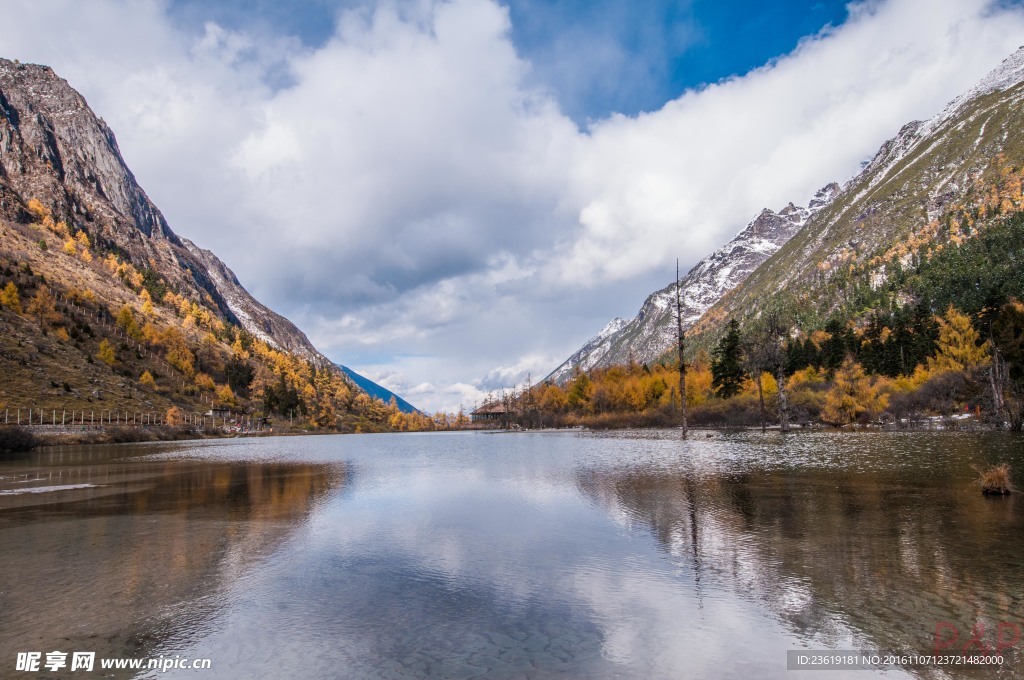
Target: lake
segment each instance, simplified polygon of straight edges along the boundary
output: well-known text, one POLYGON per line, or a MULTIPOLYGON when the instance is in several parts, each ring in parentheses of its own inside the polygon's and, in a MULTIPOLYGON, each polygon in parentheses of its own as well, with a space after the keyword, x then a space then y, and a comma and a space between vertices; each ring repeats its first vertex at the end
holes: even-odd
POLYGON ((974 483, 975 469, 1009 461, 1024 488, 1024 438, 1004 433, 915 432, 694 433, 684 442, 676 430, 623 432, 449 433, 293 437, 45 449, 24 462, 0 462, 0 677, 37 677, 15 669, 19 652, 95 652, 96 671, 43 670, 44 677, 388 678, 602 678, 1021 677, 1019 632, 1024 626, 1024 501, 1019 495, 986 499, 974 483), (944 653, 1001 646, 1002 668, 895 666, 864 671, 788 671, 787 650, 846 650, 931 653, 937 642, 944 653), (211 670, 99 670, 103 658, 210 659, 211 670))

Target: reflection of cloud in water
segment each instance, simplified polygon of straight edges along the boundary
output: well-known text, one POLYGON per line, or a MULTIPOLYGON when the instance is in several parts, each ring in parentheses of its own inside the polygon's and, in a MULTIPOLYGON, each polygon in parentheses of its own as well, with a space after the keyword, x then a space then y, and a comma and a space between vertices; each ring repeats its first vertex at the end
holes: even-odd
MULTIPOLYGON (((852 648, 858 646, 860 635, 840 617, 823 608, 803 581, 780 570, 780 562, 760 555, 756 537, 744 532, 738 519, 713 501, 714 496, 724 493, 714 478, 692 482, 682 474, 590 471, 580 473, 580 487, 615 514, 629 516, 633 524, 650 528, 677 569, 677 573, 690 587, 704 618, 714 609, 713 601, 727 596, 747 603, 747 607, 776 612, 775 622, 788 624, 806 644, 828 647, 852 648)), ((711 630, 743 629, 728 622, 719 622, 711 630)), ((716 640, 713 636, 706 643, 716 647, 716 640)))
MULTIPOLYGON (((965 484, 942 481, 977 454, 979 440, 944 436, 941 456, 921 434, 896 457, 892 453, 905 437, 881 435, 874 437, 838 436, 811 438, 826 451, 812 456, 806 439, 792 445, 806 452, 805 460, 827 460, 833 466, 787 464, 771 446, 750 461, 748 471, 737 470, 737 451, 719 461, 697 454, 691 462, 674 457, 653 465, 628 461, 579 468, 577 486, 624 526, 645 527, 659 542, 671 562, 705 603, 728 592, 760 608, 799 637, 802 646, 826 648, 864 648, 925 652, 932 647, 936 622, 949 620, 966 632, 978 620, 993 632, 998 621, 1016 621, 1024 594, 1019 575, 1021 545, 1012 504, 992 505, 965 484)), ((740 436, 738 450, 757 442, 757 436, 740 436)))
POLYGON ((357 475, 370 483, 344 499, 327 504, 304 537, 304 553, 281 563, 280 568, 249 584, 221 629, 188 651, 194 657, 220 650, 240 650, 230 663, 239 678, 248 672, 285 673, 290 659, 314 677, 342 667, 352 676, 542 678, 561 673, 588 678, 714 675, 723 663, 739 674, 752 668, 767 646, 776 648, 782 664, 785 649, 797 644, 788 634, 749 603, 708 599, 701 605, 691 587, 679 588, 693 579, 659 559, 657 546, 644 535, 616 528, 604 513, 579 497, 578 490, 559 474, 534 488, 526 482, 496 485, 488 475, 452 475, 443 469, 421 471, 390 486, 373 483, 373 472, 357 475), (246 642, 259 636, 269 610, 290 636, 286 659, 268 656, 246 642))
MULTIPOLYGON (((953 494, 950 467, 927 441, 914 439, 905 456, 928 455, 926 468, 871 453, 869 438, 802 434, 789 440, 738 434, 682 443, 672 434, 566 435, 301 438, 265 443, 276 460, 351 461, 345 489, 312 495, 300 527, 262 553, 258 570, 244 567, 259 541, 232 540, 242 558, 208 608, 216 618, 198 616, 202 603, 185 603, 196 619, 189 637, 178 637, 160 649, 217 660, 218 677, 450 677, 522 678, 575 677, 785 677, 786 649, 853 646, 859 640, 889 649, 917 639, 934 614, 985 611, 1001 597, 1004 612, 1017 607, 1020 578, 1004 567, 973 575, 967 567, 983 548, 1010 566, 1023 550, 1009 530, 1016 520, 1013 502, 986 505, 978 494, 953 494), (912 499, 892 489, 914 489, 912 499)), ((212 464, 240 445, 217 446, 203 460, 212 464)), ((295 528, 296 519, 280 516, 280 524, 295 528)), ((829 678, 862 676, 830 671, 829 678)), ((894 445, 882 436, 882 454, 894 445)), ((233 563, 228 550, 219 564, 233 563)))

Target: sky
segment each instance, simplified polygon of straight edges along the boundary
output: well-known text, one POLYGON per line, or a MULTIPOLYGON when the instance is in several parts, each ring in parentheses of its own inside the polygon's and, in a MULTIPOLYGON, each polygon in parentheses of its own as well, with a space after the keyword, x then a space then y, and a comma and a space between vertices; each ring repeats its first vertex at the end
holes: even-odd
POLYGON ((762 208, 804 203, 829 181, 845 181, 908 121, 931 117, 1020 46, 1024 32, 1024 4, 1002 0, 757 1, 508 0, 4 0, 0 56, 50 65, 80 92, 113 129, 128 165, 176 232, 215 252, 255 296, 299 325, 321 351, 429 411, 471 408, 489 393, 531 377, 536 383, 616 316, 633 317, 648 294, 672 281, 677 256, 685 269, 735 235, 762 208))

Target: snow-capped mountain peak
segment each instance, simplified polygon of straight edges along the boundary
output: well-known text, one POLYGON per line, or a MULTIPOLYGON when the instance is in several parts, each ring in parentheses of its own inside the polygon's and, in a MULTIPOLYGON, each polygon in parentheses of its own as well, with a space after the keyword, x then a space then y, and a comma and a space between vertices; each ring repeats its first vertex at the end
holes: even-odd
MULTIPOLYGON (((756 267, 773 254, 807 223, 808 219, 831 202, 840 191, 839 184, 831 183, 818 191, 805 208, 790 203, 777 212, 765 208, 730 241, 695 265, 680 281, 684 326, 689 327, 723 295, 744 280, 756 267)), ((625 363, 631 359, 640 362, 651 362, 674 345, 676 338, 675 306, 676 286, 675 282, 648 296, 636 317, 629 321, 618 318, 614 319, 548 376, 547 381, 564 382, 578 369, 583 370, 625 363)))

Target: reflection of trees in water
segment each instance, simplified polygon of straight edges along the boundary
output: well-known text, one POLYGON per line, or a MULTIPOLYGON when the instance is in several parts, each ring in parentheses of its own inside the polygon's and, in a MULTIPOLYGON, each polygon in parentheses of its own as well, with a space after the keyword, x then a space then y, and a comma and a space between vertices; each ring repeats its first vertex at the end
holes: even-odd
MULTIPOLYGON (((218 611, 222 591, 246 575, 253 563, 269 555, 298 528, 317 503, 351 481, 347 467, 309 464, 166 461, 137 461, 89 466, 88 479, 99 488, 74 491, 75 499, 57 504, 0 510, 0 530, 9 537, 0 559, 0 574, 18 576, 10 588, 1 588, 0 601, 4 619, 0 648, 38 651, 69 648, 126 656, 144 656, 171 636, 190 632, 218 611)), ((64 466, 64 480, 76 476, 74 467, 64 466)))
POLYGON ((1021 514, 1015 499, 988 500, 972 488, 915 488, 894 484, 887 473, 811 470, 724 475, 679 471, 628 469, 579 471, 578 487, 619 516, 646 526, 675 559, 692 566, 696 593, 726 588, 757 600, 805 638, 825 645, 841 643, 848 632, 877 649, 930 650, 937 622, 946 620, 961 629, 964 643, 974 622, 983 620, 993 635, 998 621, 1010 621, 1024 627, 1024 537, 1020 534, 1021 514))

